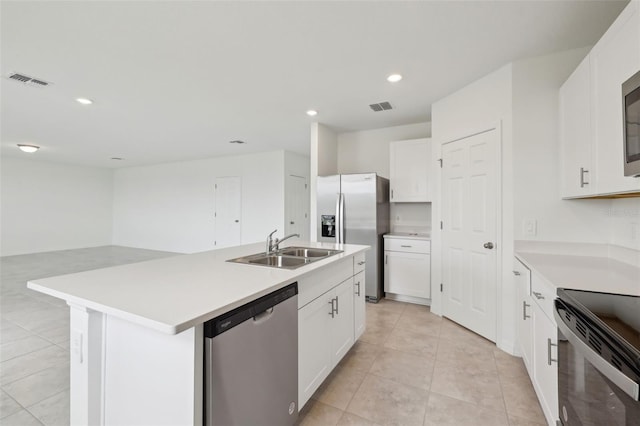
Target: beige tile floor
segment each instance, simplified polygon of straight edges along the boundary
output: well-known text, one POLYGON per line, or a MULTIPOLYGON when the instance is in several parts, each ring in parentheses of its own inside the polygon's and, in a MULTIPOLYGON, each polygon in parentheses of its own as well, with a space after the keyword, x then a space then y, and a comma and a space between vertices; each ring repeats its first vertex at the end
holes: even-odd
POLYGON ((0 264, 0 424, 4 426, 51 426, 69 425, 69 310, 65 302, 27 289, 25 284, 29 280, 170 256, 172 253, 113 246, 1 257, 0 264))
POLYGON ((428 307, 383 300, 377 304, 367 304, 367 330, 303 409, 299 421, 299 426, 394 425, 454 425, 458 426, 545 425, 545 420, 522 360, 500 351, 494 344, 446 319, 430 314, 428 307))
MULTIPOLYGON (((426 307, 384 300, 377 304, 367 304, 367 330, 303 410, 299 424, 307 425, 542 425, 544 419, 521 359, 504 354, 491 343, 448 320, 432 315, 426 307)), ((7 426, 50 425, 69 425, 69 313, 63 301, 26 289, 27 280, 170 256, 172 253, 108 246, 0 258, 0 424, 7 426)))

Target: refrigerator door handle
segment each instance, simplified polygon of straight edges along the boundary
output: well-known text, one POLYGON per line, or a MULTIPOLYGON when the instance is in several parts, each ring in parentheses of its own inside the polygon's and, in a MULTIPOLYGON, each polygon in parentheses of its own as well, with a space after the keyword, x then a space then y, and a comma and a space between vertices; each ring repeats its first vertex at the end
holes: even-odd
POLYGON ((340 193, 339 196, 340 221, 340 224, 338 229, 339 235, 339 243, 344 245, 345 241, 345 237, 344 233, 345 229, 344 215, 345 211, 344 200, 344 193, 340 193))
POLYGON ((341 208, 341 193, 338 193, 336 199, 335 223, 336 231, 335 233, 336 243, 340 244, 341 232, 341 214, 340 216, 341 208))

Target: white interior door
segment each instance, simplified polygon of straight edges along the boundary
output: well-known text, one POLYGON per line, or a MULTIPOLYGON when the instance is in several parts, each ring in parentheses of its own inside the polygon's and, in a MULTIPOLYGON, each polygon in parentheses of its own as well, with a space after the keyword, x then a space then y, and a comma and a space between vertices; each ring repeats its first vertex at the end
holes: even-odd
POLYGON ((442 195, 443 241, 443 312, 445 316, 492 341, 496 341, 497 269, 497 246, 496 242, 498 210, 497 201, 497 161, 498 131, 494 129, 489 131, 452 142, 443 145, 442 195))
POLYGON ((293 175, 287 175, 287 183, 285 218, 285 234, 288 235, 294 233, 300 234, 300 240, 309 240, 308 233, 309 229, 308 222, 308 191, 305 177, 293 175))
POLYGON ((216 248, 236 246, 241 244, 241 216, 242 212, 241 207, 241 177, 220 177, 216 178, 215 189, 215 244, 216 248))

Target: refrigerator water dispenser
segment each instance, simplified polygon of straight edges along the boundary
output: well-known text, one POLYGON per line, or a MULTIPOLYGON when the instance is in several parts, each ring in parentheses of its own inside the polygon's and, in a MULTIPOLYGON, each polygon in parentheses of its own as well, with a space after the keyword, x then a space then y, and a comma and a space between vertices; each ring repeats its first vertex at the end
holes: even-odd
POLYGON ((335 237, 335 215, 321 215, 321 237, 335 237))

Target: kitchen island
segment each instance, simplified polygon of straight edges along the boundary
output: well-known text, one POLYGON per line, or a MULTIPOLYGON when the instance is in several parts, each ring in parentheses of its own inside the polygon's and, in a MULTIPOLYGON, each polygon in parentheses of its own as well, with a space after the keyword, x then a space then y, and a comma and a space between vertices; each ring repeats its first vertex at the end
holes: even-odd
MULTIPOLYGON (((315 302, 327 306, 322 297, 348 287, 352 302, 350 339, 341 339, 332 362, 346 353, 362 330, 364 307, 356 306, 355 299, 364 283, 353 278, 359 274, 367 246, 298 242, 297 245, 342 250, 340 253, 292 270, 226 262, 230 259, 261 252, 265 246, 261 243, 108 268, 31 281, 28 288, 66 300, 70 307, 71 393, 71 424, 143 424, 202 425, 203 323, 215 317, 294 282, 298 281, 299 336, 308 336, 305 328, 309 323, 317 332, 319 322, 312 322, 315 302)), ((300 354, 300 379, 313 376, 313 380, 301 386, 299 406, 303 406, 307 394, 318 387, 335 364, 323 367, 322 374, 311 371, 319 365, 316 351, 310 348, 321 336, 299 340, 299 353, 314 354, 314 360, 300 354)))

